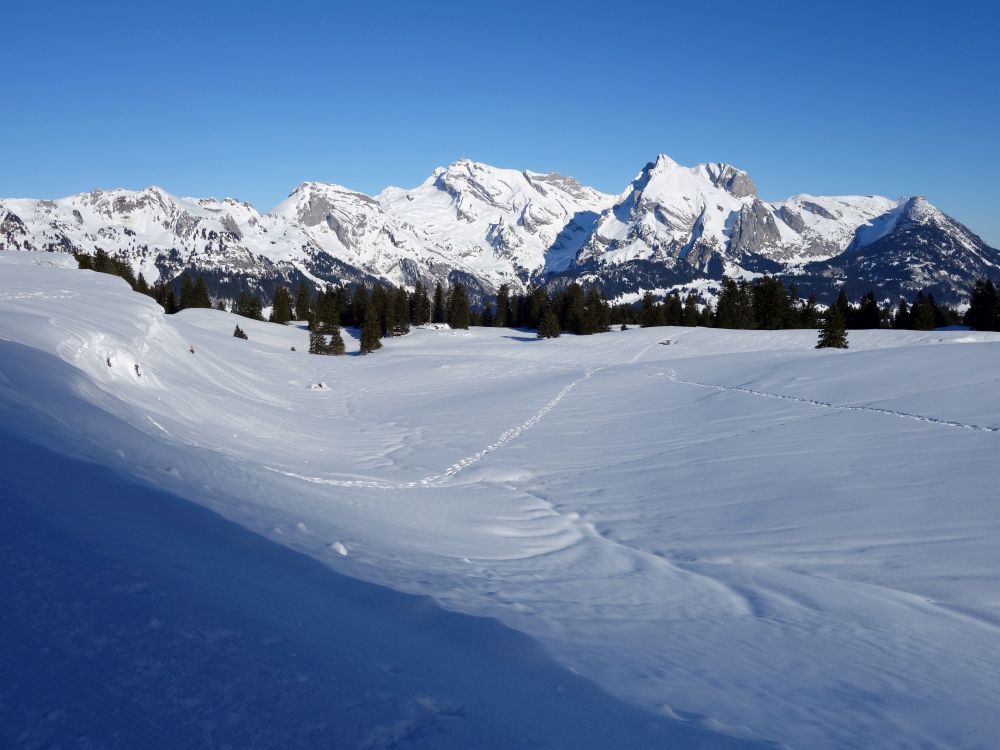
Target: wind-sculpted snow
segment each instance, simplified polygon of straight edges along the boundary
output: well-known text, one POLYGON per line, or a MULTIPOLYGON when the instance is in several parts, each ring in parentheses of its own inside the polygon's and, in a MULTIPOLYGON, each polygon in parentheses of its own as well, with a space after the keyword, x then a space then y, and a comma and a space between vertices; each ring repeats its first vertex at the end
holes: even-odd
POLYGON ((1000 508, 996 501, 1000 415, 1000 335, 967 331, 851 331, 848 351, 815 350, 816 331, 736 331, 658 328, 538 341, 530 331, 417 329, 370 356, 358 357, 356 332, 346 331, 348 357, 308 356, 306 330, 239 319, 250 340, 233 338, 234 316, 206 309, 167 316, 116 278, 43 263, 53 255, 0 253, 0 358, 0 404, 30 416, 18 429, 45 424, 46 444, 203 505, 251 530, 322 561, 339 572, 409 593, 430 595, 449 610, 492 617, 541 641, 560 662, 627 700, 675 720, 790 747, 987 748, 1000 742, 994 695, 1000 682, 1000 508))

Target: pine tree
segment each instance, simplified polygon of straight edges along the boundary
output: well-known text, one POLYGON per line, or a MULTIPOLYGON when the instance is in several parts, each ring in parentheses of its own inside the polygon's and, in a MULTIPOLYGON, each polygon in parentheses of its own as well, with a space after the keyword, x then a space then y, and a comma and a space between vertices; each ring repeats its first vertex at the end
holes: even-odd
POLYGON ((492 306, 489 302, 486 302, 480 314, 480 324, 485 327, 490 327, 494 326, 495 318, 492 306))
POLYGON ((682 316, 682 325, 689 327, 698 326, 698 312, 697 301, 693 293, 689 292, 685 298, 682 316))
POLYGON ((257 320, 263 320, 262 309, 262 305, 259 298, 247 291, 243 291, 237 301, 233 311, 237 315, 257 320))
POLYGON ((320 331, 318 326, 314 326, 309 333, 309 348, 308 350, 310 354, 325 354, 327 346, 325 334, 320 331))
POLYGON ((641 327, 650 327, 658 325, 657 304, 652 293, 647 291, 643 296, 641 309, 639 315, 639 323, 641 327))
POLYGON ((892 321, 892 328, 905 330, 912 328, 912 313, 905 299, 901 298, 892 321))
POLYGON ((312 298, 309 289, 303 280, 298 285, 296 294, 295 307, 295 319, 300 321, 309 320, 311 316, 312 298))
POLYGON ((537 337, 541 339, 546 338, 555 338, 560 336, 560 324, 554 310, 550 309, 545 312, 543 316, 537 332, 537 337))
POLYGON ((370 304, 370 299, 367 288, 362 284, 357 284, 354 289, 349 309, 347 324, 354 327, 361 327, 365 320, 366 312, 370 304))
POLYGON ((346 354, 346 347, 339 326, 334 326, 330 334, 330 339, 326 346, 326 353, 337 356, 346 354))
POLYGON ((840 310, 846 327, 850 327, 853 322, 852 317, 853 311, 849 302, 845 288, 841 287, 839 291, 836 303, 837 306, 840 310))
POLYGON ((922 291, 918 293, 911 312, 912 320, 912 328, 915 330, 932 330, 935 326, 935 322, 937 315, 936 307, 933 296, 930 294, 925 295, 922 291))
POLYGON ((819 327, 819 315, 816 297, 811 293, 800 313, 799 325, 803 328, 815 328, 819 327))
POLYGON ((447 322, 452 329, 468 329, 469 325, 469 302, 465 285, 460 282, 456 282, 449 290, 447 305, 447 322))
POLYGON ((181 275, 181 288, 179 300, 179 309, 182 310, 194 307, 194 288, 189 276, 186 272, 181 275))
POLYGON ((212 305, 205 280, 200 274, 194 285, 192 292, 192 302, 191 306, 196 308, 211 309, 212 305))
POLYGON ((746 281, 742 279, 738 282, 723 275, 719 297, 715 315, 715 325, 720 328, 735 329, 752 329, 755 323, 753 309, 751 288, 746 281))
POLYGON ((374 305, 370 303, 366 309, 363 320, 360 344, 360 354, 367 354, 381 348, 382 345, 380 340, 381 324, 377 311, 374 305))
POLYGON ((392 303, 394 306, 394 325, 392 333, 397 336, 409 333, 410 327, 410 305, 408 296, 404 287, 400 286, 394 292, 392 296, 392 303))
POLYGON ((976 330, 985 331, 991 330, 996 331, 1000 330, 1000 298, 992 281, 988 279, 980 279, 975 282, 971 295, 969 308, 964 317, 964 324, 976 330))
POLYGON ((433 305, 431 322, 436 323, 442 323, 446 322, 447 312, 445 305, 445 296, 444 289, 439 281, 435 287, 433 298, 433 305))
POLYGON ((246 340, 248 337, 246 333, 242 330, 238 324, 235 328, 233 335, 235 337, 246 340))
POLYGON ((410 319, 412 324, 417 326, 424 325, 430 322, 431 316, 431 307, 426 288, 421 281, 417 281, 415 285, 414 292, 410 299, 410 319))
POLYGON ((830 306, 826 313, 823 326, 820 331, 818 342, 815 348, 848 348, 846 325, 840 306, 835 304, 830 306))
POLYGON ((510 327, 513 323, 513 315, 510 304, 510 292, 509 285, 505 283, 499 287, 496 299, 496 311, 493 316, 493 325, 497 327, 510 327))
POLYGON ((859 329, 874 329, 880 327, 882 319, 881 310, 880 310, 873 291, 870 291, 863 296, 855 313, 852 328, 859 329))
POLYGON ((270 317, 270 322, 276 323, 284 325, 291 321, 293 316, 291 295, 285 286, 278 286, 275 290, 272 300, 272 311, 270 317))

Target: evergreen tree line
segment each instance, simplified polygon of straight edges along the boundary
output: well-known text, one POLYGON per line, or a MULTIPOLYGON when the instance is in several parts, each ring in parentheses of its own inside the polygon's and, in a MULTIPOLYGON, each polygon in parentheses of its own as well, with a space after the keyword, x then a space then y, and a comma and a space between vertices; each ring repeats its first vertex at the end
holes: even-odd
MULTIPOLYGON (((724 276, 715 310, 711 304, 703 304, 690 292, 682 302, 679 293, 675 291, 660 302, 650 293, 646 292, 637 312, 638 323, 645 327, 662 325, 773 330, 795 328, 817 328, 827 321, 828 315, 819 307, 814 295, 805 300, 800 299, 795 285, 785 286, 781 280, 766 275, 749 281, 744 279, 736 280, 724 276)), ((842 287, 832 307, 836 307, 846 330, 885 328, 925 330, 963 323, 977 328, 990 318, 990 312, 966 314, 965 319, 952 307, 936 303, 932 294, 919 291, 910 303, 901 298, 895 306, 881 305, 871 290, 854 303, 842 287)), ((978 281, 973 292, 973 305, 969 311, 990 310, 997 293, 990 282, 978 281)))
POLYGON ((561 290, 550 293, 544 288, 532 285, 524 295, 512 295, 508 284, 502 284, 493 303, 487 301, 481 309, 472 313, 472 325, 498 327, 536 329, 540 338, 551 338, 559 336, 562 331, 582 335, 587 335, 609 331, 615 313, 596 285, 585 290, 579 283, 573 282, 561 290))
MULTIPOLYGON (((286 323, 294 319, 310 321, 310 331, 319 326, 331 353, 341 351, 339 326, 361 327, 363 352, 380 348, 380 338, 408 333, 410 325, 445 322, 453 328, 466 329, 471 325, 535 329, 540 337, 554 337, 563 332, 585 335, 609 330, 611 325, 682 326, 758 329, 817 328, 828 318, 812 295, 806 300, 799 299, 796 287, 769 276, 736 280, 723 276, 716 308, 689 292, 683 299, 677 290, 659 300, 648 291, 638 305, 609 305, 596 285, 586 290, 576 281, 553 293, 534 285, 523 295, 512 294, 508 284, 502 284, 494 301, 477 310, 471 310, 466 286, 458 281, 446 287, 437 282, 432 293, 419 281, 411 293, 401 287, 329 286, 315 294, 301 282, 293 299, 287 287, 278 286, 271 300, 270 322, 286 323)), ((992 280, 982 279, 974 283, 969 308, 963 317, 953 307, 938 304, 931 293, 918 292, 911 303, 901 298, 895 306, 880 305, 872 290, 853 303, 842 287, 835 302, 847 330, 883 328, 927 330, 961 323, 978 330, 1000 330, 1000 297, 992 280)), ((74 253, 79 267, 122 277, 136 291, 152 297, 170 314, 189 308, 213 307, 203 276, 194 280, 182 273, 179 295, 170 284, 159 281, 151 285, 127 263, 99 248, 94 254, 74 253)), ((263 303, 257 295, 244 290, 232 305, 232 313, 263 321, 263 303)), ((225 310, 222 299, 215 307, 225 310)))
POLYGON ((364 355, 382 347, 381 339, 388 336, 399 336, 408 333, 412 325, 424 325, 432 322, 449 324, 454 329, 468 329, 471 319, 468 293, 464 284, 457 282, 445 287, 439 283, 435 287, 432 298, 424 284, 418 281, 411 293, 403 287, 366 286, 359 284, 352 288, 329 285, 314 295, 305 282, 299 285, 293 302, 287 288, 277 287, 272 302, 271 322, 285 323, 293 319, 309 321, 311 352, 321 354, 343 354, 344 347, 340 327, 361 328, 360 350, 364 355))

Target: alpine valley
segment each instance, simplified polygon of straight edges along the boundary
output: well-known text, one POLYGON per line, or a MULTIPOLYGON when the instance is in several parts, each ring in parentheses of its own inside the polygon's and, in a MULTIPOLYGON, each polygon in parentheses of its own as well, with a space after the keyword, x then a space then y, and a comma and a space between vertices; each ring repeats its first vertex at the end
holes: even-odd
POLYGON ((246 289, 270 296, 277 284, 382 283, 407 286, 462 281, 474 299, 491 296, 503 282, 519 292, 532 284, 560 286, 572 280, 600 285, 608 297, 629 301, 650 290, 660 294, 676 287, 711 293, 724 274, 745 278, 768 273, 796 286, 799 294, 827 301, 843 285, 854 297, 873 289, 881 299, 891 300, 923 290, 948 303, 964 303, 973 279, 1000 276, 1000 252, 919 196, 894 199, 877 196, 795 196, 779 202, 762 201, 749 174, 722 162, 684 167, 662 154, 646 165, 619 196, 608 195, 560 174, 503 169, 464 159, 440 168, 415 189, 387 188, 374 197, 331 183, 304 182, 267 214, 233 198, 178 198, 154 186, 141 191, 97 190, 57 200, 0 199, 0 249, 91 253, 101 249, 127 262, 149 282, 177 280, 186 271, 204 276, 213 296, 233 299, 246 289))

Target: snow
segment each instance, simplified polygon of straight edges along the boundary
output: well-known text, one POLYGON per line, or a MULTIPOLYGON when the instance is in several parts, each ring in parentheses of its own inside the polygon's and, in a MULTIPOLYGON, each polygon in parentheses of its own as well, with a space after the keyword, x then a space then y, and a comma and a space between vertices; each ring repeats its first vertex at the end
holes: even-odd
POLYGON ((333 184, 305 183, 270 213, 292 225, 302 225, 311 242, 332 255, 399 284, 412 283, 405 267, 431 269, 445 265, 456 267, 492 284, 510 283, 516 289, 523 289, 522 273, 544 269, 550 249, 565 263, 572 258, 589 233, 590 225, 602 209, 610 205, 612 198, 557 174, 543 174, 498 168, 464 159, 436 170, 421 186, 408 190, 392 187, 373 197, 333 184), (577 232, 568 227, 577 217, 585 223, 577 232))
MULTIPOLYGON (((799 216, 804 224, 804 230, 791 240, 786 261, 794 263, 828 258, 852 248, 860 248, 868 245, 890 232, 906 204, 906 200, 894 200, 880 196, 815 196, 807 194, 798 194, 786 200, 770 204, 777 211, 783 209, 799 216)), ((788 227, 784 222, 780 222, 778 227, 788 227)))
MULTIPOLYGON (((848 351, 815 350, 816 331, 722 331, 698 329, 639 329, 540 341, 530 331, 416 329, 372 356, 310 357, 301 327, 257 323, 208 309, 167 316, 116 278, 54 265, 50 254, 0 253, 0 418, 12 436, 128 476, 141 486, 187 498, 276 543, 319 560, 338 573, 402 592, 430 596, 447 610, 492 618, 537 640, 562 664, 627 702, 657 714, 673 728, 691 726, 792 747, 991 747, 1000 743, 995 697, 1000 681, 1000 513, 995 499, 1000 441, 1000 335, 965 331, 856 331, 848 351), (231 337, 237 320, 250 340, 231 337)), ((223 580, 250 561, 223 565, 223 580)))

